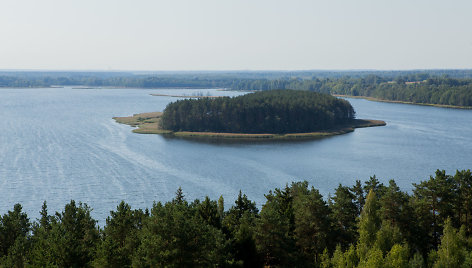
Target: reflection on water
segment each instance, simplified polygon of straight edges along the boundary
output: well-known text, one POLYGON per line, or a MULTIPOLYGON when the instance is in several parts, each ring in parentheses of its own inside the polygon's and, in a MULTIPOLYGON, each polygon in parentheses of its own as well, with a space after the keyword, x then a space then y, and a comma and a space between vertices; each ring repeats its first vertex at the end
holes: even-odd
POLYGON ((236 95, 242 93, 209 89, 150 90, 146 89, 85 89, 55 88, 51 89, 0 89, 0 113, 2 120, 0 127, 0 213, 4 213, 16 203, 22 203, 31 218, 39 217, 42 200, 47 200, 50 211, 61 210, 66 203, 72 199, 88 203, 94 209, 93 214, 103 224, 110 211, 122 200, 141 208, 152 206, 153 201, 166 201, 172 199, 177 188, 181 185, 188 200, 208 195, 214 199, 224 195, 227 208, 232 204, 240 189, 259 205, 265 201, 263 195, 270 190, 295 180, 307 180, 325 195, 333 191, 340 183, 350 185, 357 179, 365 180, 375 174, 383 183, 394 177, 401 188, 409 191, 412 183, 426 178, 438 168, 453 172, 457 169, 470 169, 472 162, 472 111, 374 102, 358 99, 350 99, 357 112, 358 118, 379 119, 386 121, 388 126, 358 129, 348 134, 307 141, 288 140, 247 141, 167 138, 162 136, 133 134, 131 127, 114 123, 113 116, 126 116, 141 112, 162 111, 169 102, 178 99, 170 97, 153 97, 150 93, 169 94, 187 94, 236 95))

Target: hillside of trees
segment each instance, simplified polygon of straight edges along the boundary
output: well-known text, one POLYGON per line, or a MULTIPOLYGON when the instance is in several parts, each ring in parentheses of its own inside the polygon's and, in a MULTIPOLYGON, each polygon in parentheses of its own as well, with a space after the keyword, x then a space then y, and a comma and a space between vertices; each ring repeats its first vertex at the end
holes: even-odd
POLYGON ((181 100, 168 104, 164 111, 160 122, 163 129, 175 131, 217 132, 240 133, 290 133, 311 132, 329 129, 346 123, 355 118, 355 113, 349 102, 329 95, 306 91, 290 90, 269 90, 234 97, 187 99, 181 100))
POLYGON ((182 190, 178 189, 174 199, 164 203, 156 202, 150 210, 134 209, 122 201, 106 220, 104 228, 97 228, 97 221, 90 216, 91 208, 84 204, 73 201, 65 205, 63 211, 50 214, 45 201, 38 220, 31 221, 18 203, 0 218, 0 266, 6 267, 269 267, 472 267, 472 176, 470 170, 457 171, 453 176, 439 170, 427 180, 415 184, 411 194, 401 191, 393 179, 385 186, 374 176, 363 183, 358 181, 352 186, 339 185, 332 195, 324 197, 306 182, 295 182, 283 188, 274 190, 265 195, 266 201, 261 210, 241 192, 233 205, 226 207, 223 197, 213 201, 207 197, 203 200, 187 201, 182 190))

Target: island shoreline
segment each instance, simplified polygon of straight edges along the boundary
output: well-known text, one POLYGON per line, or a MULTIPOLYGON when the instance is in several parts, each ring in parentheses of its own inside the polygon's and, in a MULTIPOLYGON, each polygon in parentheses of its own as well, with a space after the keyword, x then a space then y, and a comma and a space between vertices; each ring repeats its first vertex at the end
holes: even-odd
POLYGON ((274 134, 272 133, 259 133, 255 134, 251 133, 235 133, 213 132, 200 132, 182 131, 176 132, 159 128, 159 122, 162 112, 152 112, 150 113, 141 113, 126 117, 113 117, 114 120, 119 123, 129 125, 136 128, 132 132, 140 134, 160 134, 170 137, 193 138, 231 139, 232 140, 280 140, 303 139, 314 139, 344 134, 352 132, 357 128, 361 128, 381 126, 385 126, 386 122, 381 120, 363 119, 353 119, 353 121, 335 128, 315 132, 299 133, 274 134))

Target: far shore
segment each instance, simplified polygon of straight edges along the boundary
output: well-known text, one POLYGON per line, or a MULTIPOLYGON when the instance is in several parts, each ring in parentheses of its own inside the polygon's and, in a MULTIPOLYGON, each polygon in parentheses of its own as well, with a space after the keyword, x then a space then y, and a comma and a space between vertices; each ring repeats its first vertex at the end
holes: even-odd
POLYGON ((159 122, 162 112, 154 112, 150 113, 142 113, 127 117, 115 117, 113 118, 116 122, 129 125, 136 128, 132 131, 135 133, 146 134, 160 134, 177 137, 194 138, 215 138, 220 139, 251 140, 272 139, 276 140, 291 139, 311 139, 339 135, 352 132, 357 128, 373 127, 378 126, 386 126, 385 122, 381 120, 361 119, 355 119, 351 122, 333 129, 325 130, 316 132, 302 133, 273 134, 269 133, 254 134, 252 133, 229 133, 207 132, 193 132, 187 131, 175 132, 168 130, 161 129, 159 126, 159 122))
POLYGON ((345 95, 339 94, 331 94, 332 96, 341 97, 352 98, 361 99, 365 99, 371 101, 383 102, 387 103, 391 103, 408 104, 413 105, 428 106, 444 108, 463 109, 472 109, 472 106, 461 106, 449 105, 437 104, 423 103, 419 103, 404 101, 386 100, 372 97, 360 96, 345 95))
POLYGON ((153 93, 149 95, 156 96, 174 97, 181 98, 219 98, 224 96, 210 96, 200 95, 202 96, 194 95, 181 95, 165 94, 161 94, 153 93))

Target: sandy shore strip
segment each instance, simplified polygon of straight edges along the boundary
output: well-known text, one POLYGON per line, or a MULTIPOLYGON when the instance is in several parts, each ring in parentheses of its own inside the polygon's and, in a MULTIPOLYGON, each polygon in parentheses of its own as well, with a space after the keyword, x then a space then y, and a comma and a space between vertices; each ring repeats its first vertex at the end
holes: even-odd
POLYGON ((355 119, 348 124, 343 125, 336 128, 323 131, 304 133, 295 133, 279 134, 263 133, 259 134, 247 133, 230 133, 208 132, 193 132, 187 131, 175 132, 168 130, 160 129, 159 122, 162 112, 152 112, 148 113, 134 114, 133 116, 125 117, 114 117, 116 122, 129 125, 136 128, 132 132, 143 134, 163 134, 177 137, 200 138, 210 138, 233 139, 249 140, 268 139, 286 139, 317 138, 338 135, 348 133, 353 131, 357 128, 373 127, 378 126, 386 126, 385 122, 381 120, 361 119, 355 119))

